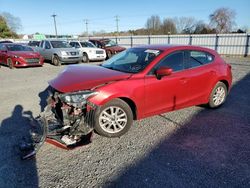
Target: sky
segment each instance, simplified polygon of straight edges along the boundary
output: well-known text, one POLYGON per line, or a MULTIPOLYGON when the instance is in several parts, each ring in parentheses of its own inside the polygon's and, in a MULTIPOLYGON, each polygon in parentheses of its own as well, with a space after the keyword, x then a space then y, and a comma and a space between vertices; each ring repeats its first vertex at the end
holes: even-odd
POLYGON ((141 28, 145 27, 146 20, 152 15, 159 15, 161 19, 172 17, 193 17, 198 20, 202 20, 206 23, 209 23, 209 15, 218 8, 224 7, 232 9, 236 12, 236 18, 235 20, 238 28, 246 27, 250 29, 250 0, 180 0, 176 1, 170 0, 125 0, 121 1, 115 0, 42 0, 38 1, 34 0, 0 0, 0 12, 8 12, 21 19, 22 29, 17 32, 20 34, 33 34, 37 32, 45 34, 55 34, 53 18, 50 16, 53 14, 57 14, 56 18, 58 34, 64 34, 77 35, 86 31, 86 25, 84 21, 86 18, 88 21, 88 28, 89 32, 104 30, 104 31, 109 32, 116 31, 116 25, 115 16, 118 16, 119 20, 119 31, 124 31, 141 28))

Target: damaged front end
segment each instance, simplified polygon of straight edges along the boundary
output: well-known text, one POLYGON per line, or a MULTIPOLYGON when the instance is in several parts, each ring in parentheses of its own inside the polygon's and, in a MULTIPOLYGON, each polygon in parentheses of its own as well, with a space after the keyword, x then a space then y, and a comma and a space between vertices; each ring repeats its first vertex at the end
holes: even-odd
POLYGON ((32 139, 22 141, 19 146, 21 153, 21 159, 28 159, 34 156, 43 144, 46 141, 59 147, 66 149, 72 149, 78 146, 88 145, 91 141, 95 119, 97 107, 96 105, 88 101, 88 98, 97 94, 98 93, 90 90, 70 93, 61 93, 53 89, 49 88, 49 96, 47 99, 47 105, 42 113, 38 117, 34 118, 29 118, 31 123, 30 134, 32 139))
POLYGON ((82 91, 70 93, 60 93, 56 91, 52 91, 50 96, 47 100, 48 105, 45 109, 45 111, 41 114, 44 125, 47 127, 47 138, 50 143, 54 143, 61 144, 65 147, 70 148, 78 146, 85 145, 91 142, 91 138, 94 125, 95 118, 95 113, 97 106, 86 99, 97 94, 97 92, 89 90, 85 90, 87 91, 82 91))

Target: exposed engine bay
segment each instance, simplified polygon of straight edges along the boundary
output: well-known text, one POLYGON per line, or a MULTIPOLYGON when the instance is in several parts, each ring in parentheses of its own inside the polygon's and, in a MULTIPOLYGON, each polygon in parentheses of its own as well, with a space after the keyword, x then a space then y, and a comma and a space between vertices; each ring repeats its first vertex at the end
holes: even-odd
POLYGON ((47 105, 42 113, 35 120, 31 120, 34 128, 32 135, 33 139, 33 143, 22 143, 20 146, 21 151, 23 152, 22 159, 29 158, 34 155, 44 142, 46 141, 59 147, 66 149, 70 149, 74 148, 78 146, 82 146, 91 143, 92 134, 95 121, 95 113, 97 109, 96 105, 88 101, 87 98, 96 94, 96 92, 89 90, 70 93, 60 93, 52 89, 47 100, 47 105))

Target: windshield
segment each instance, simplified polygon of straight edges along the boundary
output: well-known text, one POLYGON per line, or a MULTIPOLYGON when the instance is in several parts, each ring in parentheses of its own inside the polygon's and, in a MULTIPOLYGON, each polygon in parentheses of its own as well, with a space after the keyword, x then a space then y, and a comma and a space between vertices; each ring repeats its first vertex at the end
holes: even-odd
POLYGON ((114 41, 110 40, 103 40, 103 42, 105 46, 106 47, 117 46, 117 45, 114 41))
POLYGON ((65 41, 51 41, 51 44, 53 48, 73 48, 65 41))
POLYGON ((116 70, 123 72, 133 73, 137 73, 141 71, 157 57, 161 52, 160 50, 156 50, 141 48, 131 48, 118 54, 114 56, 110 59, 106 61, 102 64, 103 67, 116 70))
POLYGON ((80 42, 82 47, 87 47, 96 48, 96 46, 90 42, 80 42))
POLYGON ((27 46, 16 44, 10 44, 6 45, 7 49, 10 51, 33 51, 33 49, 27 46))

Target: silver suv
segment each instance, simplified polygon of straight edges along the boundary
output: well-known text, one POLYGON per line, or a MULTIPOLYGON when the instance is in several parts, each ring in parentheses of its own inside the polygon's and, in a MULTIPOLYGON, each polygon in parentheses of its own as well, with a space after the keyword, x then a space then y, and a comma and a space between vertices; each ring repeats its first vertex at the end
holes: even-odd
POLYGON ((53 64, 57 66, 61 65, 61 63, 80 63, 82 59, 82 55, 79 50, 76 49, 71 47, 66 41, 56 40, 42 40, 38 48, 36 48, 36 52, 37 51, 43 56, 45 60, 50 60, 53 64))

